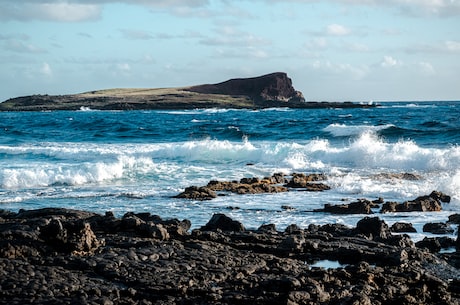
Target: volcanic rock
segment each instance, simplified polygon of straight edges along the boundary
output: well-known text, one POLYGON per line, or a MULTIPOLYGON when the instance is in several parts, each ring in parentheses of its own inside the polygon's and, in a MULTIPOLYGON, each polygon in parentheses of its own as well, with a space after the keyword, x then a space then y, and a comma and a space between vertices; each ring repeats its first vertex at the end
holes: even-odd
POLYGON ((423 232, 429 232, 433 234, 451 234, 455 231, 447 224, 445 223, 426 223, 423 227, 423 232))
POLYGON ((180 198, 198 200, 210 200, 216 198, 217 198, 217 194, 211 189, 207 187, 190 186, 186 188, 183 192, 173 197, 176 198, 180 198))
POLYGON ((316 212, 325 212, 335 214, 373 214, 373 211, 370 209, 375 206, 372 201, 366 200, 358 200, 358 201, 347 204, 333 205, 329 204, 325 204, 323 209, 319 209, 313 210, 316 212))
POLYGON ((376 239, 378 240, 387 239, 392 235, 388 226, 384 221, 377 217, 366 217, 357 222, 356 228, 357 231, 371 239, 376 239))
POLYGON ((430 195, 426 196, 421 196, 412 201, 408 201, 401 203, 391 202, 387 202, 382 206, 381 211, 382 213, 393 212, 411 212, 415 211, 420 212, 427 212, 442 211, 442 202, 450 203, 450 196, 444 194, 440 192, 434 191, 430 195))
POLYGON ((291 79, 284 72, 278 72, 252 78, 243 78, 233 79, 215 84, 209 84, 190 87, 188 90, 195 92, 209 94, 220 94, 238 96, 248 96, 257 103, 278 102, 292 102, 297 103, 305 101, 301 92, 297 91, 293 88, 291 79))
POLYGON ((407 232, 408 233, 413 233, 417 232, 416 230, 411 223, 397 222, 390 227, 390 229, 392 232, 403 233, 407 232))
POLYGON ((214 214, 208 223, 203 227, 199 230, 206 231, 212 231, 217 230, 239 232, 244 231, 244 226, 239 222, 234 220, 227 216, 223 214, 214 214))
POLYGON ((175 235, 170 232, 180 232, 190 222, 173 220, 164 220, 148 213, 127 213, 119 219, 109 212, 104 215, 83 212, 78 219, 75 212, 52 208, 47 216, 43 210, 17 213, 0 211, 0 304, 236 304, 441 304, 452 305, 460 303, 460 271, 448 263, 449 256, 433 254, 415 247, 409 242, 395 243, 385 223, 377 218, 366 218, 359 222, 356 228, 348 228, 340 224, 310 225, 306 230, 293 225, 282 232, 277 231, 274 225, 265 225, 257 230, 243 230, 241 224, 223 215, 214 215, 209 222, 210 230, 193 230, 191 234, 175 235), (68 246, 73 234, 90 228, 98 241, 103 241, 96 250, 81 254, 60 250, 55 243, 68 246), (169 240, 145 233, 144 226, 160 225, 168 230, 169 240), (315 267, 312 263, 323 260, 338 261, 342 266, 331 268, 315 267))

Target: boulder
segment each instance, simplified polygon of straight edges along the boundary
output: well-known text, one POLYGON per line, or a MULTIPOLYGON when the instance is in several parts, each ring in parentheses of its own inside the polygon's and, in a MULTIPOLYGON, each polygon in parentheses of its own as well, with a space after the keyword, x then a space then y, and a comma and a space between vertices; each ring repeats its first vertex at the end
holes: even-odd
POLYGON ((316 212, 325 212, 335 214, 373 214, 372 210, 370 209, 373 207, 373 203, 371 201, 365 200, 358 200, 360 201, 350 203, 348 204, 343 204, 337 205, 325 204, 323 209, 321 209, 313 210, 316 212))
POLYGON ((453 214, 448 217, 448 223, 456 224, 460 224, 460 214, 453 214))
POLYGON ((441 245, 438 239, 437 238, 433 238, 425 237, 424 239, 415 243, 416 247, 421 249, 425 249, 432 253, 437 253, 441 251, 441 245))
POLYGON ((81 220, 62 222, 58 219, 52 219, 49 224, 40 228, 40 237, 48 244, 53 247, 58 251, 68 253, 81 254, 95 252, 104 242, 97 239, 89 223, 81 220))
POLYGON ((196 200, 209 200, 213 199, 217 197, 217 195, 214 191, 207 187, 190 186, 185 189, 185 191, 173 197, 176 198, 182 198, 196 200))
POLYGON ((416 230, 411 223, 397 222, 390 227, 390 229, 392 232, 403 233, 413 233, 417 232, 416 230))
POLYGON ((391 237, 391 233, 389 227, 384 221, 377 217, 366 217, 357 222, 356 231, 364 235, 372 240, 377 239, 377 240, 382 239, 387 239, 391 237))
POLYGON ((289 181, 285 186, 287 187, 294 188, 307 188, 313 182, 322 181, 326 180, 326 176, 323 174, 309 174, 307 175, 303 173, 294 173, 289 181))
POLYGON ((215 231, 219 229, 219 230, 224 231, 241 232, 245 230, 243 225, 239 222, 234 220, 227 216, 223 214, 214 214, 207 224, 199 229, 202 231, 215 231))
POLYGON ((448 224, 444 223, 428 223, 423 226, 423 232, 428 232, 434 234, 450 234, 454 233, 454 229, 451 228, 448 224))
POLYGON ((433 191, 430 195, 418 197, 412 201, 407 201, 402 203, 392 202, 387 202, 382 206, 381 211, 382 213, 393 212, 411 212, 415 211, 420 212, 433 212, 442 210, 442 202, 446 203, 450 201, 450 196, 449 196, 437 191, 433 191))
POLYGON ((456 248, 457 252, 460 252, 460 224, 457 229, 457 235, 456 244, 456 248))

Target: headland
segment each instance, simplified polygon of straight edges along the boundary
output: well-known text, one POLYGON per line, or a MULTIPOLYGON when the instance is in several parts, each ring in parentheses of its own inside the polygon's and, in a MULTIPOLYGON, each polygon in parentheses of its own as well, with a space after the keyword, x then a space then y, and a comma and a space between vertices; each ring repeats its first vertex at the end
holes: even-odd
POLYGON ((251 109, 258 109, 278 107, 301 108, 309 109, 320 108, 359 108, 374 107, 375 105, 362 104, 349 102, 320 102, 306 101, 302 93, 294 89, 291 79, 283 72, 277 72, 257 77, 231 79, 220 83, 172 88, 123 88, 92 91, 77 94, 57 95, 32 95, 12 98, 0 103, 0 111, 43 111, 66 110, 78 110, 86 108, 97 110, 152 110, 175 109, 220 108, 251 109))

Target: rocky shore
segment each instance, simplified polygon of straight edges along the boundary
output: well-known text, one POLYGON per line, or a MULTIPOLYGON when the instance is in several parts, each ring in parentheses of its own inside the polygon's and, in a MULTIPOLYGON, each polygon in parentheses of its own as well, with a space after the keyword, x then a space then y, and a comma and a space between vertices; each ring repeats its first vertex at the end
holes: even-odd
MULTIPOLYGON (((446 241, 453 251, 440 254, 439 249, 428 245, 445 243, 446 238, 441 237, 414 243, 408 236, 395 231, 411 230, 408 224, 389 226, 377 217, 364 217, 352 228, 337 224, 300 228, 294 224, 279 232, 274 225, 266 225, 254 230, 246 230, 243 224, 222 214, 216 214, 200 229, 190 230, 191 221, 174 219, 166 220, 148 213, 127 213, 118 219, 110 211, 104 215, 74 210, 50 208, 15 212, 0 210, 0 304, 416 304, 460 304, 460 238, 446 241), (329 268, 316 265, 325 261, 332 261, 337 264, 329 268)), ((460 224, 460 215, 451 215, 450 224, 460 224)))
POLYGON ((220 83, 174 88, 137 88, 99 90, 76 94, 58 95, 35 95, 16 97, 0 103, 0 111, 44 111, 89 109, 98 110, 154 110, 177 109, 216 108, 259 109, 275 107, 303 108, 307 109, 318 108, 363 108, 376 107, 372 105, 346 102, 306 102, 301 92, 295 90, 289 77, 283 72, 277 72, 256 77, 231 79, 220 83))

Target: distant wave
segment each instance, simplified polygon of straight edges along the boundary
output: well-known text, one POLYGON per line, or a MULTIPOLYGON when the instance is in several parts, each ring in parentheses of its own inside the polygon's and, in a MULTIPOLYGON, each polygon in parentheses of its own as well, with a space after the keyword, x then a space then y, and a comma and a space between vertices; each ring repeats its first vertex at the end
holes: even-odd
POLYGON ((328 132, 336 137, 343 137, 348 136, 359 135, 365 132, 377 132, 382 130, 392 128, 397 126, 391 124, 379 125, 375 126, 369 125, 354 125, 338 124, 334 123, 329 125, 322 130, 328 132))

